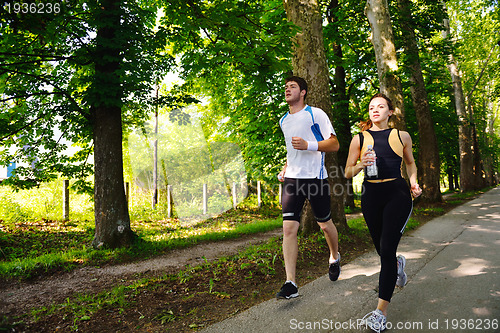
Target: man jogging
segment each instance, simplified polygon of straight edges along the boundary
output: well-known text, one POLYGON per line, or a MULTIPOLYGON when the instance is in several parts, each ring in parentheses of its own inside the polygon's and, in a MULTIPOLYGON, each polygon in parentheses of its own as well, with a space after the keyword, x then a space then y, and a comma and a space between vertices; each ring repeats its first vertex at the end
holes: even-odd
POLYGON ((337 230, 331 219, 330 196, 330 189, 327 179, 327 171, 325 167, 325 152, 334 152, 339 150, 339 144, 334 129, 326 113, 322 110, 305 104, 305 99, 307 95, 307 83, 300 77, 294 76, 285 80, 285 99, 289 106, 289 111, 280 119, 280 125, 285 138, 287 150, 287 162, 277 177, 283 183, 282 201, 283 223, 283 251, 286 275, 286 281, 276 295, 278 299, 290 299, 298 296, 298 290, 295 277, 298 252, 298 244, 297 235, 300 223, 300 216, 305 199, 309 200, 315 217, 325 236, 330 251, 329 264, 329 276, 331 281, 336 281, 340 273, 340 255, 338 251, 338 235, 337 230))

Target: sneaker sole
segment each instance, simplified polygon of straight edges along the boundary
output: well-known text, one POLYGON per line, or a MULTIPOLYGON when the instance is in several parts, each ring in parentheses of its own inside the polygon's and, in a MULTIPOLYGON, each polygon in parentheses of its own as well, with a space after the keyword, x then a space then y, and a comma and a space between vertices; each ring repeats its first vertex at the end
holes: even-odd
POLYGON ((330 281, 334 282, 337 281, 340 275, 341 271, 340 261, 341 259, 340 253, 338 253, 338 257, 337 262, 339 265, 339 272, 337 276, 332 278, 332 276, 329 271, 329 277, 330 281))
POLYGON ((283 296, 277 295, 276 298, 279 299, 289 299, 298 297, 300 295, 297 293, 293 294, 292 294, 288 296, 283 296))

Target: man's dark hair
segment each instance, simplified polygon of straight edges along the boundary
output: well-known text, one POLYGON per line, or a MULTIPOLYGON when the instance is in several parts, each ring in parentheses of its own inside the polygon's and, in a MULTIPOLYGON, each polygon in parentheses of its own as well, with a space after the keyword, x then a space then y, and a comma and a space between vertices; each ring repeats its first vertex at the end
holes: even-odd
POLYGON ((303 78, 296 76, 291 76, 285 79, 285 83, 287 83, 291 81, 295 82, 299 85, 300 91, 305 90, 306 92, 304 96, 304 101, 307 95, 308 87, 306 82, 303 78))

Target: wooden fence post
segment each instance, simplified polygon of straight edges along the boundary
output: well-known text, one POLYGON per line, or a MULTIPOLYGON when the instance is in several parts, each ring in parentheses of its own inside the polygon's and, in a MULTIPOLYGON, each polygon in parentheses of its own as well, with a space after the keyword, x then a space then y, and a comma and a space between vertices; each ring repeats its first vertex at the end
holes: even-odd
POLYGON ((257 196, 258 204, 258 208, 261 208, 261 181, 257 181, 257 196))
POLYGON ((203 213, 204 215, 207 214, 208 202, 207 188, 207 184, 203 184, 203 213))
POLYGON ((233 204, 233 209, 236 209, 237 205, 237 193, 236 191, 237 187, 236 186, 236 182, 233 182, 232 192, 233 204))
POLYGON ((69 197, 69 180, 63 180, 63 220, 65 221, 69 220, 69 211, 70 207, 69 206, 70 202, 69 197))
POLYGON ((126 198, 127 206, 129 205, 129 191, 130 185, 129 187, 129 182, 125 182, 125 194, 126 198))
POLYGON ((172 185, 167 185, 167 216, 169 219, 172 215, 172 208, 171 195, 171 191, 172 185))

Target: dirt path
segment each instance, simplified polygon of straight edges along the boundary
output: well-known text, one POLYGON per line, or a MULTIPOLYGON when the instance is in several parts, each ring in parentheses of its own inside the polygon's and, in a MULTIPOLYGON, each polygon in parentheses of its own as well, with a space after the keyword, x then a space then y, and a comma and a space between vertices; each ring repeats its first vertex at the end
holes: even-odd
POLYGON ((75 270, 71 272, 40 279, 32 282, 16 283, 0 286, 0 314, 12 316, 20 315, 30 308, 47 306, 55 302, 61 302, 77 293, 92 291, 96 293, 120 283, 125 284, 143 276, 156 276, 175 272, 187 265, 195 265, 225 256, 234 254, 248 246, 263 242, 282 233, 281 228, 276 230, 260 234, 246 236, 236 239, 202 244, 189 248, 174 251, 156 258, 126 264, 102 267, 88 267, 75 270))

